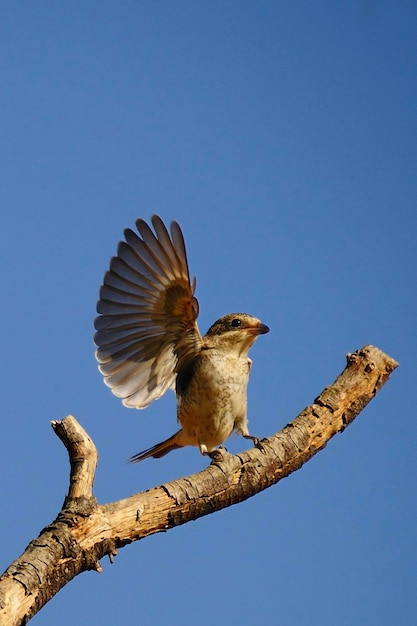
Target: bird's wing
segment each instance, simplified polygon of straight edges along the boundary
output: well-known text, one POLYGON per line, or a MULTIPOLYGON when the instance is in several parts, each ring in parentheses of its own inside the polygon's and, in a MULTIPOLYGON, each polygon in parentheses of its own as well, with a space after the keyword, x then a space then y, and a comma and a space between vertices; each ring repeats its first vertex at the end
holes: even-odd
POLYGON ((125 230, 125 242, 120 242, 117 255, 111 259, 110 268, 105 274, 97 307, 98 316, 95 321, 96 333, 94 339, 97 346, 96 357, 105 382, 115 395, 123 399, 123 404, 128 407, 143 408, 164 394, 175 382, 177 371, 193 362, 201 347, 202 341, 196 320, 198 315, 198 300, 194 297, 195 279, 190 280, 184 240, 178 223, 172 222, 170 234, 159 216, 153 215, 152 222, 155 232, 141 219, 135 221, 140 237, 130 229, 125 230))

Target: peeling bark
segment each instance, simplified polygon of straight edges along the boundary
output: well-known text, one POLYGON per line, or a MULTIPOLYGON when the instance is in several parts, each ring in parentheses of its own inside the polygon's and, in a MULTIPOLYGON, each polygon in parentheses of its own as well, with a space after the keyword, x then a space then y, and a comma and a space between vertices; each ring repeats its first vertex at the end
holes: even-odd
POLYGON ((348 356, 346 368, 331 386, 325 388, 316 400, 278 433, 260 442, 252 450, 233 456, 221 448, 214 454, 210 465, 199 473, 173 481, 113 503, 99 505, 92 492, 98 455, 93 442, 74 417, 70 416, 61 421, 53 422, 52 427, 67 448, 71 465, 69 490, 62 508, 55 521, 41 531, 38 538, 32 541, 21 556, 9 566, 0 579, 0 623, 4 626, 25 625, 63 586, 80 573, 87 570, 101 571, 100 560, 106 554, 112 561, 119 548, 132 542, 185 523, 242 501, 269 487, 299 468, 325 446, 336 433, 341 432, 349 425, 381 388, 398 365, 392 358, 373 346, 367 346, 348 356))

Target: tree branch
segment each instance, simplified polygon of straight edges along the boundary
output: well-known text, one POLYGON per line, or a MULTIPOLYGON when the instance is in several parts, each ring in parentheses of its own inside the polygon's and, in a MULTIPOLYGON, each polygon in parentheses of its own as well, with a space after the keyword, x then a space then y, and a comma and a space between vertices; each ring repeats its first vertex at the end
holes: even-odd
POLYGON ((38 538, 31 542, 21 557, 12 563, 0 579, 0 623, 4 626, 15 626, 27 623, 64 585, 81 572, 92 569, 101 572, 100 559, 106 555, 112 560, 121 546, 198 518, 244 500, 269 487, 299 468, 327 444, 335 434, 344 430, 381 388, 398 365, 392 358, 373 346, 367 346, 347 356, 347 365, 335 382, 324 390, 311 406, 307 407, 297 418, 272 437, 265 439, 249 451, 233 456, 222 449, 215 454, 210 465, 200 473, 173 481, 113 503, 98 505, 92 491, 97 460, 97 451, 90 437, 71 415, 51 426, 67 448, 71 466, 69 490, 61 510, 54 522, 42 530, 38 538))

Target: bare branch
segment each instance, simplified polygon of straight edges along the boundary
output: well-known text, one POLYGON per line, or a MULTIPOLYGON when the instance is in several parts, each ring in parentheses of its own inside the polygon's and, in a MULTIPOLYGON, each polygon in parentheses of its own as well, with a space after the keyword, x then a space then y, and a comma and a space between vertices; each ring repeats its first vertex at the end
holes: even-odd
POLYGON ((234 456, 221 449, 206 469, 194 475, 170 482, 114 503, 98 505, 92 492, 97 456, 96 448, 87 434, 72 416, 51 424, 68 450, 71 467, 69 491, 61 511, 54 522, 41 531, 39 537, 31 542, 21 557, 12 563, 0 579, 0 623, 5 626, 14 626, 27 623, 55 593, 80 572, 91 569, 101 571, 99 560, 107 554, 112 561, 118 549, 131 542, 168 529, 242 501, 269 487, 299 468, 320 450, 335 434, 344 430, 377 393, 398 365, 392 358, 373 346, 367 346, 347 357, 347 366, 333 384, 325 389, 315 401, 281 431, 248 451, 234 456))
POLYGON ((71 466, 69 491, 64 504, 63 508, 69 508, 75 501, 78 507, 82 501, 90 502, 93 497, 93 486, 98 457, 98 455, 95 445, 86 432, 72 416, 68 416, 64 420, 51 422, 52 427, 67 449, 69 454, 70 466, 71 466))

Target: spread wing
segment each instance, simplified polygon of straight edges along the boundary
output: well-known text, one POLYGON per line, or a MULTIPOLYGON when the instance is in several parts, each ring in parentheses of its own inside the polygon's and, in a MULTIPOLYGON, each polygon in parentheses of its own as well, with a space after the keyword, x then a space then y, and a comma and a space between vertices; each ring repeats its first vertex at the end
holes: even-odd
POLYGON ((105 382, 115 395, 123 399, 123 404, 128 407, 143 408, 164 394, 168 388, 174 385, 177 372, 191 366, 200 349, 202 341, 196 321, 198 314, 198 300, 194 297, 195 279, 190 280, 184 240, 179 224, 172 221, 170 234, 159 216, 153 215, 152 222, 155 232, 141 218, 135 222, 140 236, 128 228, 124 233, 126 241, 119 244, 116 257, 111 258, 110 268, 105 274, 97 307, 98 316, 95 321, 96 333, 94 339, 97 346, 96 357, 105 382))

